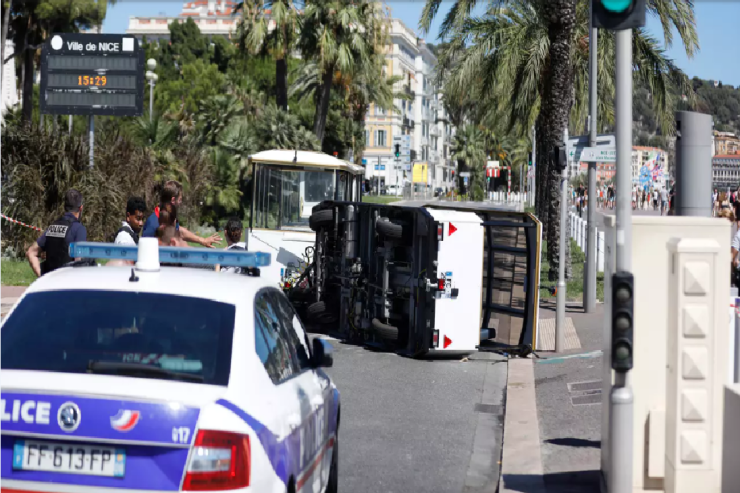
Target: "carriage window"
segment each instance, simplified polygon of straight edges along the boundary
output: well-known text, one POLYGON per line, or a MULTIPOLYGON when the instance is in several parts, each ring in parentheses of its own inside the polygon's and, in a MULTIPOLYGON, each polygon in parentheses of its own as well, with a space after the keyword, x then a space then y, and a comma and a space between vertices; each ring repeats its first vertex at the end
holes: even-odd
MULTIPOLYGON (((291 170, 267 165, 257 164, 256 192, 254 201, 255 205, 255 216, 254 227, 265 229, 307 229, 309 219, 313 207, 325 200, 334 200, 335 186, 335 172, 331 170, 291 170)), ((338 200, 349 200, 349 173, 339 171, 338 200)))

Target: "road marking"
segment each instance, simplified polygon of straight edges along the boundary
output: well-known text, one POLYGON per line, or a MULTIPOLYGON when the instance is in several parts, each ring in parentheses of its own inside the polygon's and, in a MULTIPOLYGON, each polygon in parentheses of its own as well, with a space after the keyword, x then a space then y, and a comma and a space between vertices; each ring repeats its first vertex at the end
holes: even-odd
POLYGON ((511 359, 508 365, 508 374, 502 467, 500 492, 514 492, 545 493, 540 434, 535 391, 533 360, 527 358, 511 359))
POLYGON ((602 350, 597 350, 591 352, 575 354, 558 357, 546 358, 542 358, 536 361, 539 364, 550 364, 561 363, 566 361, 570 359, 588 359, 601 357, 603 353, 602 350))
POLYGON ((601 404, 602 384, 602 380, 592 380, 594 381, 572 382, 567 384, 570 395, 572 405, 575 406, 601 404))

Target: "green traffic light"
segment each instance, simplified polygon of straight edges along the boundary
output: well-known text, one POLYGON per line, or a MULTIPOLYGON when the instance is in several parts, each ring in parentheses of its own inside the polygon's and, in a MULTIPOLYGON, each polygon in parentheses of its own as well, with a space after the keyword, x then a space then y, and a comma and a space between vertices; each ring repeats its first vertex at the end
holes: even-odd
POLYGON ((601 3, 605 9, 611 12, 616 13, 622 13, 626 11, 632 4, 634 0, 601 0, 601 3))

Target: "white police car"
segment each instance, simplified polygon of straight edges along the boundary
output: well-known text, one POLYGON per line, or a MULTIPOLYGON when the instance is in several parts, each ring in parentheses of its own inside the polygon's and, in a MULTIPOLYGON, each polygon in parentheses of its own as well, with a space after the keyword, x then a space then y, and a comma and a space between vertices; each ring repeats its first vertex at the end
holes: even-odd
POLYGON ((337 487, 339 392, 321 368, 333 364, 329 344, 319 339, 310 342, 290 303, 278 289, 256 276, 255 268, 269 264, 269 254, 157 246, 157 241, 144 238, 137 247, 90 243, 71 244, 72 257, 139 259, 135 267, 68 267, 46 275, 31 285, 2 324, 1 481, 2 491, 89 492, 111 489, 123 491, 184 491, 233 490, 264 492, 335 492, 337 487), (233 265, 248 268, 251 276, 158 266, 162 262, 233 265))

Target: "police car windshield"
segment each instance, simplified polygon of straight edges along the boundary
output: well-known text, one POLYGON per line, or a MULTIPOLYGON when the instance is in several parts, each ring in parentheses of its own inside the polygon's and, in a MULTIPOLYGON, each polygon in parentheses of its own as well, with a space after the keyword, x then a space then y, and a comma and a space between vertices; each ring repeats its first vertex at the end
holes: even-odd
POLYGON ((91 365, 114 368, 134 364, 142 369, 144 365, 151 366, 153 371, 136 371, 94 372, 136 377, 183 380, 226 386, 229 379, 235 311, 234 305, 204 299, 163 294, 86 290, 68 290, 32 293, 26 296, 4 323, 1 334, 2 369, 49 371, 69 373, 93 373, 91 365))

